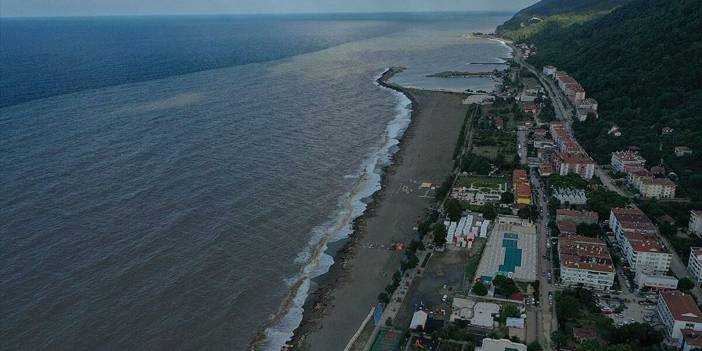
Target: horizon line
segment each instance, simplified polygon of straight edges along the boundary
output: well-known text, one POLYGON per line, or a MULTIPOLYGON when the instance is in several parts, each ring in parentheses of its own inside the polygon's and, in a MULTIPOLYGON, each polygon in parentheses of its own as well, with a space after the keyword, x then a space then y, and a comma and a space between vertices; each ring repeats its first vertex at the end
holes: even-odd
POLYGON ((111 14, 77 15, 36 15, 6 16, 0 15, 0 19, 34 19, 87 18, 104 18, 127 17, 183 17, 206 16, 287 16, 324 15, 341 15, 386 14, 452 14, 465 13, 488 14, 512 14, 516 12, 508 10, 427 10, 425 11, 340 11, 318 12, 250 12, 228 13, 174 13, 170 14, 166 13, 138 14, 111 14))

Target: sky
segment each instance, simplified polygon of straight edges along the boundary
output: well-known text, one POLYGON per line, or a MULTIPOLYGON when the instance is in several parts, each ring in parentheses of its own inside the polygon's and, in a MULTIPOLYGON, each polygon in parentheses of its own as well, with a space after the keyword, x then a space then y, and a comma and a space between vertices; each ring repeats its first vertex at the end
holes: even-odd
POLYGON ((197 14, 241 14, 264 13, 311 13, 356 12, 445 11, 504 11, 515 12, 538 1, 536 0, 0 0, 0 17, 47 16, 95 16, 118 15, 174 15, 197 14))

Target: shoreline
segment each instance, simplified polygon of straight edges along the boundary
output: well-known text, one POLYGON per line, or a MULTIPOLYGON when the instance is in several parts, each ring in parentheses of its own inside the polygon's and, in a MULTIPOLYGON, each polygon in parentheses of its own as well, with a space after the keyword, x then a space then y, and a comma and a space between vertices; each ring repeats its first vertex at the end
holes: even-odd
MULTIPOLYGON (((339 301, 339 294, 350 288, 364 294, 367 301, 369 295, 373 297, 371 302, 376 303, 375 297, 389 281, 389 276, 381 274, 377 277, 363 277, 368 282, 355 282, 357 286, 341 286, 354 283, 354 265, 362 266, 370 264, 357 257, 365 248, 362 243, 369 240, 369 221, 373 221, 376 227, 387 226, 388 218, 378 219, 378 212, 383 207, 394 206, 383 201, 389 196, 397 197, 395 193, 391 194, 390 183, 400 169, 411 175, 426 173, 434 175, 431 180, 436 184, 440 183, 453 166, 452 153, 455 138, 450 137, 450 150, 448 159, 435 161, 444 165, 428 165, 430 172, 416 172, 417 165, 412 162, 404 163, 408 145, 420 143, 415 138, 420 121, 429 118, 422 113, 427 106, 420 103, 418 96, 428 99, 449 99, 457 104, 453 106, 454 124, 460 128, 466 111, 456 114, 456 110, 466 110, 459 102, 468 95, 463 93, 443 92, 405 88, 389 82, 394 75, 402 71, 403 67, 390 67, 375 81, 379 86, 399 92, 412 102, 411 117, 409 125, 399 140, 399 151, 392 155, 390 164, 383 167, 380 183, 380 189, 373 194, 364 212, 352 222, 353 232, 346 238, 333 243, 327 251, 334 259, 334 263, 325 274, 312 279, 313 284, 304 303, 302 320, 287 343, 289 350, 306 350, 310 348, 309 339, 325 327, 325 319, 332 324, 344 324, 342 328, 332 327, 327 329, 338 329, 342 333, 348 333, 348 328, 352 328, 351 335, 361 325, 350 319, 344 322, 329 314, 336 308, 334 303, 339 301), (436 170, 442 168, 447 169, 438 176, 436 170), (336 245, 336 251, 331 250, 336 245), (359 286, 364 284, 372 286, 359 286)), ((410 228, 415 225, 416 219, 432 203, 423 198, 418 200, 415 195, 415 205, 410 207, 401 223, 410 228)), ((399 253, 385 250, 384 254, 375 252, 370 255, 389 272, 396 270, 399 265, 399 253)), ((334 337, 334 346, 327 345, 323 342, 314 342, 311 349, 335 349, 349 341, 334 337)), ((355 307, 365 316, 368 312, 361 304, 355 307)), ((381 237, 373 237, 373 239, 389 240, 387 233, 381 237)), ((458 128, 449 123, 448 132, 458 128)), ((399 241, 409 241, 405 230, 404 239, 399 241)), ((419 154, 417 150, 412 150, 417 154, 409 155, 415 157, 419 154)), ((448 131, 445 125, 442 132, 448 131)), ((377 267, 371 264, 371 269, 377 267)))
MULTIPOLYGON (((269 337, 268 332, 277 323, 286 318, 295 304, 294 300, 298 298, 301 286, 308 283, 308 289, 304 292, 306 296, 302 305, 302 319, 292 332, 292 336, 282 345, 281 350, 292 349, 289 345, 294 345, 298 339, 298 331, 311 320, 308 316, 311 310, 315 315, 322 303, 327 292, 335 287, 333 280, 338 281, 338 270, 344 270, 347 264, 352 257, 358 235, 363 229, 361 224, 365 216, 372 216, 375 208, 380 200, 381 193, 386 187, 387 174, 395 163, 406 134, 411 127, 416 101, 400 87, 386 82, 396 74, 403 71, 404 67, 390 67, 381 73, 373 82, 380 87, 388 89, 400 94, 410 102, 408 110, 409 118, 408 124, 399 137, 390 139, 397 140, 397 150, 388 154, 388 163, 381 166, 377 188, 370 196, 360 199, 365 205, 363 212, 351 221, 349 235, 339 239, 323 239, 319 243, 317 249, 325 248, 321 255, 329 255, 333 260, 332 265, 321 275, 311 277, 308 281, 300 280, 290 287, 290 291, 275 314, 275 317, 262 326, 250 340, 246 349, 253 350, 264 350, 269 337)), ((388 129, 393 122, 389 121, 388 129)))
MULTIPOLYGON (((294 329, 292 338, 286 343, 289 350, 296 350, 303 346, 306 335, 314 328, 315 324, 324 314, 331 301, 331 292, 338 287, 340 280, 348 273, 347 266, 353 258, 360 240, 365 233, 367 219, 375 215, 376 210, 380 203, 387 188, 388 178, 398 164, 401 152, 399 151, 391 155, 391 163, 382 168, 380 184, 380 189, 372 195, 364 212, 352 221, 352 233, 347 237, 331 243, 327 253, 333 257, 334 263, 330 266, 328 271, 320 276, 311 279, 312 286, 303 305, 303 316, 299 325, 294 329), (338 246, 335 251, 331 252, 330 247, 338 246)), ((400 139, 397 146, 401 151, 406 141, 407 135, 413 127, 416 113, 418 106, 416 99, 405 88, 388 82, 393 76, 405 70, 405 67, 389 67, 374 82, 382 87, 402 94, 411 101, 410 123, 400 139)))

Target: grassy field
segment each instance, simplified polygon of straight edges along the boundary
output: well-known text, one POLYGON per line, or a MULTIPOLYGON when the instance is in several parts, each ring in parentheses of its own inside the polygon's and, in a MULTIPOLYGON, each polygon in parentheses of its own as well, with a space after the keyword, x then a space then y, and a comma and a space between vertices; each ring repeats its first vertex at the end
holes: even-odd
POLYGON ((457 182, 457 186, 462 187, 473 187, 488 190, 505 191, 506 189, 507 177, 499 177, 477 176, 460 176, 457 182))

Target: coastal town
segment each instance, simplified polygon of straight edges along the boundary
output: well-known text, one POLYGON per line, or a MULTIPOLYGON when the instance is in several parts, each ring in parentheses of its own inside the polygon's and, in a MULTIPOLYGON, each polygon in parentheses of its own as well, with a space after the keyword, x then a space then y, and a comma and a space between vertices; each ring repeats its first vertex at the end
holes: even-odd
MULTIPOLYGON (((401 252, 401 262, 365 318, 346 345, 345 350, 456 350, 467 351, 606 350, 606 345, 623 338, 645 346, 657 345, 657 350, 693 350, 702 348, 702 312, 698 306, 702 298, 702 245, 698 244, 702 235, 702 209, 688 209, 684 198, 677 197, 675 179, 662 164, 642 158, 636 145, 612 153, 610 164, 598 164, 579 143, 573 132, 572 124, 598 118, 598 104, 573 77, 553 66, 534 67, 523 60, 537 51, 533 44, 511 44, 514 54, 498 91, 484 99, 465 98, 467 112, 454 153, 454 169, 442 184, 418 182, 417 187, 422 196, 435 198, 435 203, 413 229, 415 238, 411 242, 388 245, 387 249, 401 252)), ((693 152, 681 144, 674 152, 682 154, 693 152)), ((609 133, 614 139, 622 133, 614 125, 609 133)), ((389 76, 402 69, 397 68, 385 73, 389 76)), ((379 82, 393 88, 384 77, 379 82)))

